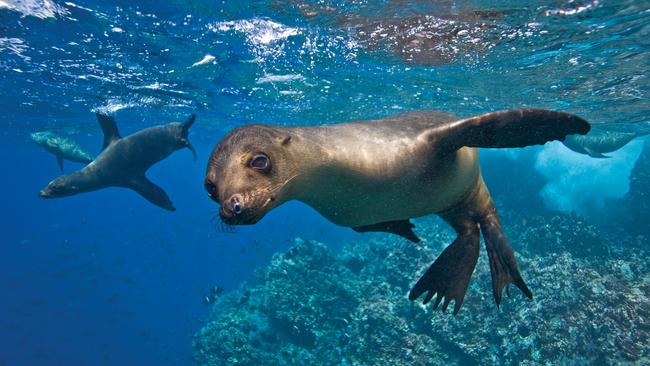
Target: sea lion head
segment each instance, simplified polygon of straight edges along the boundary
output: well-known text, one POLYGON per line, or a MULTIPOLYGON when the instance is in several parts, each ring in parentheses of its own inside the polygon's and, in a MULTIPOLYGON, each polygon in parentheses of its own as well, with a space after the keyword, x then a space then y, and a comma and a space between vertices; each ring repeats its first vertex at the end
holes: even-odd
POLYGON ((286 201, 290 198, 287 188, 288 184, 297 176, 296 167, 291 156, 291 136, 277 127, 262 125, 250 125, 236 129, 226 136, 214 149, 209 159, 205 179, 205 188, 210 198, 221 205, 219 213, 223 222, 232 225, 253 224, 259 221, 268 211, 286 201))
POLYGON ((78 185, 75 184, 76 179, 75 179, 70 175, 63 175, 53 180, 43 189, 39 192, 39 196, 43 198, 53 198, 69 196, 75 194, 80 193, 81 189, 78 185))

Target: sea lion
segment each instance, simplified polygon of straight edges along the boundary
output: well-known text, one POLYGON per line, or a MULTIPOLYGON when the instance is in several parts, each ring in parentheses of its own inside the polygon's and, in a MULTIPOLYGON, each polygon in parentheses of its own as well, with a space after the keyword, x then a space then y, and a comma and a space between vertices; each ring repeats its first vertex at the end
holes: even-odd
POLYGON ((81 148, 81 146, 70 138, 60 136, 48 131, 43 131, 30 134, 32 141, 55 156, 59 167, 62 173, 64 172, 63 165, 64 160, 87 164, 93 160, 92 156, 81 148))
POLYGON ((115 120, 109 116, 97 113, 97 118, 104 134, 104 142, 102 150, 95 160, 82 169, 71 174, 60 176, 49 183, 39 194, 42 198, 55 198, 87 192, 109 187, 118 187, 129 188, 135 191, 152 203, 166 210, 175 211, 174 206, 164 190, 147 179, 145 173, 152 165, 164 159, 177 150, 184 148, 190 149, 196 161, 196 151, 188 140, 188 131, 196 119, 194 114, 184 123, 172 123, 150 127, 123 138, 119 134, 115 120))
POLYGON ((635 132, 624 132, 610 131, 600 128, 593 128, 587 136, 569 136, 562 142, 566 147, 575 152, 595 158, 609 158, 611 157, 603 154, 613 152, 621 148, 637 137, 645 136, 650 133, 649 131, 635 132))
POLYGON ((321 126, 285 127, 266 125, 248 125, 234 130, 216 145, 209 160, 204 184, 210 198, 220 204, 220 217, 227 225, 254 224, 272 209, 289 200, 299 200, 312 207, 333 223, 360 231, 387 231, 416 242, 409 219, 435 213, 451 225, 457 233, 455 241, 445 249, 410 291, 409 298, 413 301, 426 291, 425 304, 437 293, 434 309, 446 298, 441 310, 445 311, 451 300, 455 300, 454 315, 459 311, 479 254, 479 233, 483 233, 489 258, 494 299, 499 306, 504 286, 513 283, 531 299, 533 295, 522 278, 517 266, 513 252, 504 234, 494 205, 480 172, 477 147, 500 148, 522 147, 563 139, 570 134, 586 134, 590 128, 589 123, 577 116, 560 112, 532 109, 494 112, 464 119, 442 112, 420 111, 400 114, 381 119, 321 126))

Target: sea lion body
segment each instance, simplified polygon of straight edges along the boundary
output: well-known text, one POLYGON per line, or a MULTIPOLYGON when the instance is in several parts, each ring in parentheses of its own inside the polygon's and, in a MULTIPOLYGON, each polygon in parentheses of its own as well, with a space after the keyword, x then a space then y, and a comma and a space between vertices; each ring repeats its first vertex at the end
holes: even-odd
POLYGON ((428 303, 436 294, 435 309, 444 297, 443 312, 454 299, 454 315, 459 311, 479 254, 480 233, 485 238, 492 275, 493 292, 496 302, 500 303, 503 288, 512 282, 531 299, 532 294, 519 273, 514 254, 503 232, 496 209, 481 176, 476 148, 522 147, 564 138, 570 134, 586 134, 591 126, 579 117, 559 112, 531 109, 494 112, 463 119, 442 112, 430 111, 409 112, 381 119, 322 126, 284 127, 265 125, 251 125, 238 128, 226 136, 215 148, 209 161, 205 179, 205 187, 210 197, 220 204, 220 217, 227 225, 254 224, 275 207, 289 200, 299 200, 312 207, 332 222, 362 232, 386 232, 396 234, 415 242, 420 241, 412 230, 414 226, 409 219, 435 213, 451 225, 458 235, 455 241, 445 249, 414 286, 409 295, 411 301, 426 293, 423 303, 428 303))
POLYGON ((190 148, 196 160, 195 152, 187 137, 189 128, 194 122, 194 115, 186 123, 173 123, 146 128, 124 138, 120 137, 115 121, 109 116, 98 114, 97 116, 104 133, 104 142, 103 149, 96 159, 80 170, 57 178, 51 182, 38 194, 44 198, 51 198, 67 196, 92 191, 109 187, 121 187, 133 189, 149 201, 162 208, 173 211, 174 207, 166 193, 159 187, 146 178, 145 173, 152 165, 164 159, 180 148, 190 148))
POLYGON ((341 226, 356 227, 382 222, 418 217, 447 210, 461 200, 479 181, 478 153, 474 148, 463 148, 441 158, 437 156, 426 139, 417 138, 437 124, 458 119, 450 115, 436 112, 414 112, 400 115, 396 118, 346 123, 329 126, 309 126, 285 129, 292 137, 292 144, 302 157, 311 155, 314 159, 306 169, 310 171, 308 181, 296 194, 296 198, 312 207, 329 220, 341 226), (342 202, 340 197, 354 197, 342 202), (343 186, 336 182, 347 182, 343 186))
POLYGON ((647 135, 648 131, 638 132, 627 132, 609 131, 602 128, 593 128, 588 135, 582 136, 576 135, 567 137, 563 142, 566 147, 575 152, 597 158, 610 158, 605 154, 619 150, 635 138, 647 135))
POLYGON ((34 132, 30 136, 33 141, 47 151, 54 155, 61 170, 63 173, 63 161, 65 160, 87 164, 93 161, 92 156, 88 153, 77 143, 71 139, 66 137, 60 136, 48 131, 34 132))

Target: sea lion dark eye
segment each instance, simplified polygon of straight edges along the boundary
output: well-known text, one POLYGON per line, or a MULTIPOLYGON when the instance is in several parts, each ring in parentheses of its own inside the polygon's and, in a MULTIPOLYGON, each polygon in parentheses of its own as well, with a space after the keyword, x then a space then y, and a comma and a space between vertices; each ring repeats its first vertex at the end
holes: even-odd
POLYGON ((211 196, 215 194, 217 190, 217 187, 211 182, 207 181, 206 183, 205 181, 205 188, 209 195, 211 196))
POLYGON ((259 154, 255 156, 254 156, 250 163, 250 167, 254 169, 266 172, 270 171, 271 167, 271 163, 269 157, 264 154, 259 154))

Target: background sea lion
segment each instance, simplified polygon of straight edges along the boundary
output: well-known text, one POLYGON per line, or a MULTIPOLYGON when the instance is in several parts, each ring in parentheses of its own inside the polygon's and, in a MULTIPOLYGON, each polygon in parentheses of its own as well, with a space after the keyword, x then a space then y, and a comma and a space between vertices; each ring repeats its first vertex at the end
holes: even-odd
POLYGON ((185 147, 191 150, 196 161, 196 153, 188 138, 188 131, 196 119, 194 114, 184 123, 172 123, 147 128, 121 139, 116 123, 112 117, 101 114, 96 115, 104 134, 104 142, 102 151, 93 162, 82 169, 73 173, 61 176, 52 181, 38 194, 44 198, 53 198, 67 196, 114 186, 119 187, 129 188, 137 192, 150 202, 166 210, 175 211, 174 206, 164 190, 147 179, 145 173, 152 165, 165 158, 175 151, 185 147))
POLYGON ((451 300, 455 300, 454 315, 459 311, 479 254, 479 232, 483 233, 489 258, 494 296, 498 306, 504 286, 513 283, 532 299, 532 294, 521 277, 513 252, 502 230, 496 210, 479 170, 477 147, 498 148, 521 147, 564 138, 570 134, 586 134, 591 127, 585 120, 570 114, 544 110, 527 109, 496 112, 463 119, 442 112, 430 111, 409 112, 381 119, 323 126, 283 127, 264 125, 248 125, 232 131, 215 148, 209 160, 205 180, 205 187, 210 197, 220 204, 220 217, 227 224, 254 224, 273 208, 289 200, 296 199, 312 207, 332 222, 361 231, 384 231, 394 233, 416 242, 409 219, 433 213, 438 214, 456 230, 458 237, 444 250, 411 290, 409 297, 413 301, 426 291, 425 304, 437 293, 434 309, 445 299, 441 310, 445 311, 451 300))
POLYGON ((38 145, 55 156, 61 172, 63 172, 63 161, 67 160, 80 163, 88 164, 93 160, 92 156, 88 153, 77 143, 71 139, 66 137, 60 136, 48 131, 31 133, 30 138, 38 145))
POLYGON ((588 135, 582 136, 569 136, 562 142, 565 146, 573 151, 596 158, 610 158, 604 153, 610 153, 618 150, 637 137, 648 135, 650 131, 628 132, 609 131, 602 128, 593 128, 588 135))

